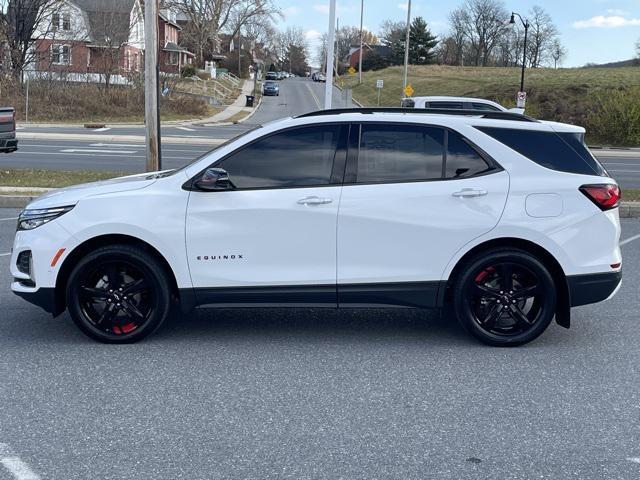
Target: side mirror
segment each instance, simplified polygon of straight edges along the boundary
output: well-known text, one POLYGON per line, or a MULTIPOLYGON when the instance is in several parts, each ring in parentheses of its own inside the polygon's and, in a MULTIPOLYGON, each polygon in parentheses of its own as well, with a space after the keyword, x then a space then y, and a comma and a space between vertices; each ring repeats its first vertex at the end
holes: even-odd
POLYGON ((194 182, 194 186, 199 189, 205 191, 216 191, 229 189, 231 184, 228 173, 224 169, 218 168, 208 168, 199 179, 194 182))

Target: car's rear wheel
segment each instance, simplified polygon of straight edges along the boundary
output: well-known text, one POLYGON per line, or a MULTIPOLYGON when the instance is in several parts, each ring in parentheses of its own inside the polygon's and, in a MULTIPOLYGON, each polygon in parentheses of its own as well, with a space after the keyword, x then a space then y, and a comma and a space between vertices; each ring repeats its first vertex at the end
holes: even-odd
POLYGON ((464 265, 454 287, 454 306, 457 318, 465 329, 482 342, 494 346, 518 346, 534 340, 544 332, 554 317, 556 304, 556 291, 554 281, 548 270, 538 259, 526 252, 514 249, 489 251, 472 259, 464 265))
POLYGON ((75 267, 71 273, 67 286, 67 303, 70 314, 76 325, 90 338, 106 343, 132 343, 140 340, 156 330, 165 320, 170 310, 171 302, 171 287, 165 270, 153 256, 143 249, 126 245, 116 245, 101 248, 84 257, 75 267))

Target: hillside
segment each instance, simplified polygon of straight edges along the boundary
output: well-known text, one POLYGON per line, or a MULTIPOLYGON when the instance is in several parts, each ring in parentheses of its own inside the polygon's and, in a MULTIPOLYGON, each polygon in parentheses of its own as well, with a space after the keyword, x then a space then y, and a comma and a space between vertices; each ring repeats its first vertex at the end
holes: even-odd
MULTIPOLYGON (((619 68, 544 69, 526 70, 526 89, 528 94, 527 113, 537 118, 567 122, 586 126, 590 142, 603 144, 636 146, 640 145, 640 67, 619 68)), ((508 107, 515 106, 515 95, 519 88, 520 68, 494 68, 427 66, 412 66, 409 71, 409 82, 415 90, 414 96, 433 95, 473 96, 494 100, 508 107)), ((353 86, 353 97, 364 105, 374 106, 377 102, 376 79, 383 79, 385 85, 381 95, 381 106, 399 106, 402 95, 402 67, 392 67, 383 70, 363 73, 363 85, 356 85, 357 77, 351 77, 345 80, 345 86, 353 86)))

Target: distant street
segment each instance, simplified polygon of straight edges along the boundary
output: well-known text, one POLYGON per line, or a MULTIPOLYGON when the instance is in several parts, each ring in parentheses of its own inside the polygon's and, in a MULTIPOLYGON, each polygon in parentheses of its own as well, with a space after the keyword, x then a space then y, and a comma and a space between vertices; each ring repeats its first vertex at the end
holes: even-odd
MULTIPOLYGON (((21 127, 18 133, 23 136, 35 133, 73 136, 71 140, 47 139, 22 139, 19 152, 7 155, 0 155, 0 168, 27 168, 69 170, 81 169, 133 173, 144 171, 145 159, 144 141, 113 141, 113 136, 135 136, 140 138, 144 136, 143 126, 125 126, 94 130, 71 126, 67 127, 21 127), (84 139, 85 135, 104 137, 104 140, 84 139)), ((280 81, 280 96, 264 98, 262 104, 256 113, 244 123, 235 125, 198 125, 188 124, 167 126, 162 128, 163 144, 163 168, 169 169, 179 167, 190 162, 213 148, 210 140, 231 138, 259 124, 320 109, 324 102, 324 84, 313 82, 307 79, 297 78, 280 81), (189 142, 198 142, 201 144, 174 144, 177 139, 185 139, 189 142)), ((624 151, 606 151, 594 150, 594 153, 623 188, 640 189, 640 150, 624 151)), ((342 107, 341 91, 334 87, 334 107, 342 107)))

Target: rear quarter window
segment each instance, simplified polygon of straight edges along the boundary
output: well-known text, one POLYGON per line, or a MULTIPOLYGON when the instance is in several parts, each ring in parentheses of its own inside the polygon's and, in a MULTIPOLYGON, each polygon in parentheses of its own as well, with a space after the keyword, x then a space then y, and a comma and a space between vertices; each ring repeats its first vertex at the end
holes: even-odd
POLYGON ((591 175, 608 176, 606 171, 593 156, 583 142, 580 135, 559 133, 548 131, 538 131, 514 129, 487 127, 475 127, 479 130, 540 165, 553 170, 584 175, 591 175))

